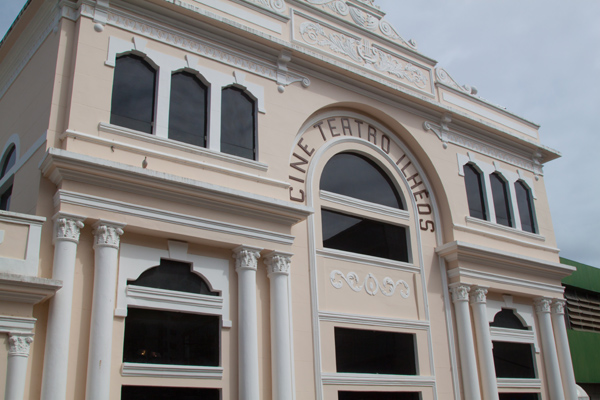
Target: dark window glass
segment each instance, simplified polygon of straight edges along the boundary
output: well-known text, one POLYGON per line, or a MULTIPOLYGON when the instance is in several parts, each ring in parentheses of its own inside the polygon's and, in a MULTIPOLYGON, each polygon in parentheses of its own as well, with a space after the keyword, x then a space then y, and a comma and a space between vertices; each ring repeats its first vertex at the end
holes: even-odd
POLYGON ((193 74, 186 72, 180 72, 172 75, 171 86, 169 121, 169 138, 194 145, 204 147, 206 146, 207 97, 207 87, 193 74))
POLYGON ((221 151, 225 153, 250 159, 255 159, 256 145, 255 128, 256 130, 256 110, 255 101, 242 90, 234 87, 228 87, 222 90, 221 125, 221 151))
POLYGON ((482 175, 475 167, 467 163, 464 167, 464 175, 470 216, 476 218, 487 220, 487 213, 485 205, 485 200, 483 188, 482 175))
POLYGON ((122 386, 121 400, 170 400, 174 399, 181 400, 220 400, 220 389, 192 388, 161 387, 147 386, 122 386))
POLYGON ((12 188, 13 190, 12 184, 9 188, 4 191, 0 197, 0 210, 3 210, 8 211, 10 207, 10 205, 12 194, 12 188))
POLYGON ((199 276, 192 272, 190 264, 162 259, 160 265, 152 268, 141 274, 137 280, 129 282, 129 284, 140 286, 157 288, 162 289, 208 295, 218 296, 219 292, 212 292, 208 284, 199 276))
POLYGON ((210 366, 219 366, 220 342, 220 317, 214 316, 152 310, 129 308, 125 323, 125 330, 123 358, 124 362, 162 364, 210 366))
POLYGON ((495 327, 500 327, 514 329, 525 330, 529 330, 522 322, 514 312, 513 310, 507 309, 503 309, 496 314, 492 323, 489 325, 495 327))
POLYGON ((510 209, 510 204, 508 195, 507 184, 497 173, 492 173, 490 177, 491 186, 496 218, 496 223, 511 227, 513 227, 510 209))
POLYGON ((320 189, 331 192, 382 205, 399 209, 404 209, 402 201, 390 178, 378 165, 368 158, 356 154, 348 153, 340 153, 331 158, 326 165, 323 171, 320 182, 320 189))
POLYGON ((493 353, 496 375, 499 378, 536 378, 535 373, 532 344, 493 341, 493 353))
POLYGON ((13 144, 7 152, 4 161, 0 175, 0 179, 4 177, 9 170, 15 165, 16 161, 16 148, 13 144))
POLYGON ((407 228, 363 218, 339 213, 323 209, 321 213, 322 218, 323 246, 328 248, 395 260, 409 262, 407 238, 407 228))
POLYGON ((500 393, 499 396, 499 400, 539 400, 539 394, 537 393, 500 393))
POLYGON ((363 392, 343 391, 339 391, 338 394, 338 400, 420 400, 420 392, 363 392))
POLYGON ((536 232, 534 217, 534 213, 532 201, 531 193, 528 187, 521 181, 517 181, 515 184, 515 190, 518 206, 521 223, 522 230, 533 233, 537 233, 536 232))
POLYGON ((145 61, 140 57, 132 55, 117 57, 114 75, 111 110, 111 123, 116 125, 148 133, 152 133, 154 118, 155 86, 156 80, 156 71, 145 61))
POLYGON ((336 368, 337 372, 358 373, 383 374, 417 375, 415 338, 413 334, 341 328, 335 327, 335 336, 336 368))

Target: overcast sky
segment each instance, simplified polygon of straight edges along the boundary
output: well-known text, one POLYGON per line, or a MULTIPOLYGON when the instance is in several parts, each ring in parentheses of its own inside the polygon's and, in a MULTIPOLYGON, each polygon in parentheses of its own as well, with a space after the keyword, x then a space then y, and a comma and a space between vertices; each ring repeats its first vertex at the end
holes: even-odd
MULTIPOLYGON (((600 0, 416 0, 375 0, 402 38, 416 40, 420 52, 434 59, 459 83, 477 87, 480 96, 540 125, 542 143, 561 152, 563 157, 544 165, 545 181, 561 256, 600 268, 600 235, 596 227, 600 222, 600 95, 600 0)), ((0 0, 0 37, 4 34, 26 0, 0 0)))

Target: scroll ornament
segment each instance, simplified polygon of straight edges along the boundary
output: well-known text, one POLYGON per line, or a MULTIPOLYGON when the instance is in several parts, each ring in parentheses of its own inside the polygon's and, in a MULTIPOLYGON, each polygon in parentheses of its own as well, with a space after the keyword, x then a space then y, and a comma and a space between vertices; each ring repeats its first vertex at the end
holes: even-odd
POLYGON ((378 72, 387 73, 396 77, 407 81, 421 89, 426 87, 428 79, 423 72, 409 62, 402 63, 391 55, 375 47, 367 40, 351 38, 342 34, 332 33, 328 34, 320 24, 308 21, 301 24, 300 29, 300 33, 305 42, 323 47, 327 47, 335 53, 345 55, 357 63, 372 68, 378 72))
POLYGON ((395 281, 389 277, 385 277, 382 282, 382 284, 380 284, 375 276, 370 273, 367 274, 363 283, 361 285, 359 276, 354 272, 349 272, 346 276, 340 270, 333 270, 330 275, 330 281, 333 287, 337 289, 342 289, 344 280, 354 292, 360 292, 363 288, 367 294, 374 296, 379 292, 388 297, 393 295, 398 287, 402 287, 398 291, 401 297, 407 299, 410 295, 410 288, 406 281, 402 280, 395 281))

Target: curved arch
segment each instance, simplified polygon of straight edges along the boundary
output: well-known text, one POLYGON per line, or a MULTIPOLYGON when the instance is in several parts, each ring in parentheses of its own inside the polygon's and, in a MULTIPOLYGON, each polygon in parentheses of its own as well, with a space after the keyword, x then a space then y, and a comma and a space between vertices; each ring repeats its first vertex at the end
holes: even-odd
POLYGON ((210 87, 197 71, 191 72, 187 69, 175 71, 171 74, 171 86, 169 106, 169 124, 168 137, 174 140, 202 147, 206 147, 207 139, 210 87))
POLYGON ((258 155, 257 146, 257 99, 246 90, 238 85, 229 85, 222 88, 221 95, 221 151, 225 153, 254 160, 256 160, 258 155))
POLYGON ((524 330, 528 330, 527 324, 517 313, 514 309, 503 308, 498 312, 494 316, 493 320, 490 324, 490 326, 497 327, 513 329, 524 330))
POLYGON ((6 142, 2 150, 0 158, 0 165, 3 165, 5 161, 5 158, 10 147, 13 146, 15 147, 15 153, 16 157, 15 161, 15 165, 17 165, 20 158, 20 136, 15 133, 10 136, 6 142))

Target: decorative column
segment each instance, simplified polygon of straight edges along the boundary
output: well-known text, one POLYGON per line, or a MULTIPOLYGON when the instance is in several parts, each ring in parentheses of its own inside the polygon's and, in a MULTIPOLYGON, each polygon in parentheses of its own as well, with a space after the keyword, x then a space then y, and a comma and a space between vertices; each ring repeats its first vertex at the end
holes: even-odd
POLYGON ((486 310, 486 302, 487 288, 479 286, 471 287, 470 300, 473 314, 481 375, 483 395, 483 400, 497 400, 499 399, 493 354, 489 323, 487 319, 486 310))
POLYGON ((546 372, 546 379, 548 386, 551 400, 564 400, 563 388, 554 337, 550 313, 552 300, 549 298, 538 298, 534 302, 540 328, 540 333, 542 344, 543 356, 546 372))
POLYGON ((268 276, 270 280, 270 310, 272 366, 272 387, 274 400, 291 400, 293 396, 292 354, 289 280, 290 258, 292 253, 272 252, 264 259, 268 269, 268 276))
POLYGON ((101 220, 94 224, 95 232, 94 240, 95 260, 89 348, 87 373, 86 400, 109 400, 113 321, 117 274, 119 243, 125 225, 101 220))
POLYGON ((259 400, 258 332, 256 286, 256 278, 257 264, 261 249, 254 247, 241 245, 233 250, 236 261, 236 271, 238 275, 238 320, 239 354, 238 358, 239 366, 239 400, 259 400))
POLYGON ((54 216, 54 230, 53 241, 54 245, 53 272, 52 278, 62 281, 62 286, 49 301, 49 308, 45 348, 41 396, 41 400, 65 400, 66 396, 71 321, 76 254, 81 230, 84 226, 84 217, 63 213, 59 213, 54 216))
POLYGON ((450 285, 450 289, 454 305, 457 324, 459 351, 462 370, 462 377, 464 392, 464 398, 471 400, 480 400, 481 398, 477 368, 474 339, 473 339, 471 322, 469 308, 469 296, 470 286, 462 283, 455 283, 450 285))
POLYGON ((28 358, 31 344, 33 341, 33 334, 15 333, 9 333, 9 348, 7 364, 7 371, 5 389, 5 400, 23 400, 25 388, 26 380, 28 358))
POLYGON ((577 389, 572 362, 565 322, 564 308, 566 301, 563 299, 554 299, 551 308, 552 322, 558 355, 558 359, 561 372, 562 382, 566 399, 577 399, 577 389))

